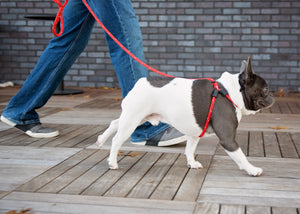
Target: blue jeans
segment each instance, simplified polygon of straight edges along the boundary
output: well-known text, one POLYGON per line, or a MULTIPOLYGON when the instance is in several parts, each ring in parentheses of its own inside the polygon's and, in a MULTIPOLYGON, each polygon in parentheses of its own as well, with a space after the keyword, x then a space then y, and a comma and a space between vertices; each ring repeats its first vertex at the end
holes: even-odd
MULTIPOLYGON (((9 102, 2 115, 15 123, 20 125, 36 123, 40 121, 37 113, 35 110, 45 105, 63 79, 65 75, 72 65, 82 52, 87 44, 95 21, 81 0, 70 0, 64 10, 63 16, 64 22, 64 31, 61 36, 51 40, 41 56, 33 70, 18 93, 9 102)), ((141 60, 145 61, 144 56, 142 42, 142 37, 138 21, 133 10, 130 0, 87 0, 87 2, 97 16, 114 36, 126 47, 141 60)), ((110 56, 116 72, 122 92, 124 98, 139 78, 148 76, 147 69, 138 63, 123 51, 110 37, 105 34, 106 41, 109 49, 110 56)), ((146 122, 137 128, 130 139, 134 142, 145 141, 168 128, 167 124, 161 124, 155 127, 146 122)))

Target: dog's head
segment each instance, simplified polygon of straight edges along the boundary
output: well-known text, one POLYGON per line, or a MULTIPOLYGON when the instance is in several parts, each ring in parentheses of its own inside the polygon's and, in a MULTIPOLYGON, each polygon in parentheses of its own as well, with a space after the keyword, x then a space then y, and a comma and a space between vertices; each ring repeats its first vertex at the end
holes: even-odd
POLYGON ((246 109, 254 111, 257 111, 261 109, 270 107, 274 104, 275 100, 272 94, 273 93, 270 93, 268 85, 264 79, 258 75, 255 74, 252 69, 250 56, 247 62, 243 60, 239 77, 239 82, 241 87, 241 91, 245 105, 246 109))

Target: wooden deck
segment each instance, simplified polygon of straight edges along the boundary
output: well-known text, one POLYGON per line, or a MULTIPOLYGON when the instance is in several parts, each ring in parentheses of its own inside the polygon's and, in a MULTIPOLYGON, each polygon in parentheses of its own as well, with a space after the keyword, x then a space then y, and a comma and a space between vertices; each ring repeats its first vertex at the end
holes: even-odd
MULTIPOLYGON (((105 89, 86 89, 84 94, 73 96, 54 96, 39 112, 43 123, 59 129, 60 136, 50 139, 37 139, 31 138, 18 131, 0 123, 0 213, 5 213, 10 210, 19 210, 30 207, 34 213, 141 213, 193 213, 197 214, 208 213, 224 214, 241 213, 287 213, 300 214, 300 95, 276 98, 277 102, 271 109, 254 116, 244 118, 239 128, 237 138, 242 149, 253 164, 263 168, 265 173, 260 177, 250 177, 244 172, 239 170, 232 160, 228 157, 220 146, 216 137, 202 139, 196 151, 196 157, 203 165, 205 169, 197 170, 187 168, 183 153, 185 144, 162 148, 158 147, 135 146, 127 142, 122 148, 122 152, 119 156, 119 170, 109 170, 106 160, 109 152, 109 143, 105 144, 103 149, 99 150, 93 145, 97 137, 120 112, 121 94, 119 90, 105 89)), ((17 92, 18 88, 0 89, 0 111, 4 109, 10 97, 17 92)))

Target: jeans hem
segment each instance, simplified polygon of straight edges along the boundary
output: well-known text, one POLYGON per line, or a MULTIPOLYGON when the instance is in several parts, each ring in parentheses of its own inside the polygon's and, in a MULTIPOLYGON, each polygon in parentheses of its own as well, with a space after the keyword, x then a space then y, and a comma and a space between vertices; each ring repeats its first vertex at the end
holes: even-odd
POLYGON ((40 123, 40 120, 38 119, 23 121, 16 120, 8 116, 7 117, 3 111, 2 116, 4 117, 8 120, 16 124, 17 125, 26 125, 31 124, 40 123))

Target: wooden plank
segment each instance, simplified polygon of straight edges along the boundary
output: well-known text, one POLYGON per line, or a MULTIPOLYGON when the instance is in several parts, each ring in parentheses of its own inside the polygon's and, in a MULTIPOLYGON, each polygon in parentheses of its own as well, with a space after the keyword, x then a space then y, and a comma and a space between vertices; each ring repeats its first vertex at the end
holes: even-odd
POLYGON ((0 145, 12 145, 14 142, 14 138, 18 137, 19 136, 23 136, 24 134, 23 132, 15 128, 10 128, 12 129, 5 130, 0 133, 4 132, 3 133, 3 135, 1 135, 0 141, 0 145))
POLYGON ((144 157, 127 172, 113 187, 106 192, 104 196, 115 197, 125 197, 130 191, 147 172, 159 158, 162 155, 159 153, 147 153, 144 157))
POLYGON ((272 214, 298 214, 297 210, 296 208, 280 207, 272 207, 272 214))
POLYGON ((300 206, 300 174, 299 170, 300 164, 299 159, 267 158, 249 158, 250 162, 257 166, 263 167, 264 171, 263 175, 260 177, 255 177, 247 176, 245 172, 240 172, 237 168, 233 168, 234 164, 227 156, 215 156, 200 192, 199 202, 214 202, 232 204, 240 203, 247 204, 265 205, 269 203, 273 205, 279 203, 281 204, 277 206, 287 206, 296 207, 300 206))
POLYGON ((297 151, 294 144, 293 143, 289 134, 289 133, 284 132, 278 133, 280 132, 276 133, 280 147, 282 155, 285 158, 299 158, 297 151))
POLYGON ((248 197, 227 195, 201 195, 201 196, 198 201, 198 202, 205 203, 211 203, 232 204, 240 204, 258 206, 273 206, 292 207, 299 207, 299 199, 289 198, 282 198, 262 197, 257 195, 252 197, 248 197))
POLYGON ((21 134, 23 135, 20 135, 12 139, 12 143, 9 145, 18 146, 27 146, 36 141, 38 141, 38 139, 36 138, 31 137, 25 134, 21 134))
POLYGON ((248 206, 250 205, 246 206, 246 213, 249 214, 271 214, 271 209, 270 207, 262 206, 248 206))
MULTIPOLYGON (((7 95, 0 95, 0 103, 8 102, 10 100, 11 96, 7 95)), ((2 88, 1 91, 3 90, 2 88)))
POLYGON ((277 158, 281 158, 281 154, 279 146, 276 135, 274 132, 263 132, 263 137, 265 152, 266 157, 277 158))
POLYGON ((91 168, 97 164, 97 163, 105 158, 107 154, 107 152, 105 152, 98 150, 90 156, 85 159, 63 174, 53 180, 38 190, 38 192, 56 193, 60 191, 77 178, 79 177, 91 168))
POLYGON ((286 103, 288 104, 290 111, 291 109, 292 114, 300 114, 300 107, 299 102, 290 102, 286 103))
POLYGON ((215 155, 226 155, 226 152, 225 152, 223 147, 219 144, 218 144, 216 148, 215 155))
POLYGON ((96 151, 92 150, 89 150, 85 149, 80 151, 74 155, 59 164, 55 166, 38 176, 26 183, 17 188, 18 191, 33 192, 37 191, 38 190, 51 181, 62 174, 66 171, 70 169, 75 165, 79 163, 96 151))
POLYGON ((287 102, 278 102, 279 108, 280 108, 280 112, 283 114, 291 114, 292 113, 291 110, 290 110, 288 105, 287 102))
MULTIPOLYGON (((248 157, 249 162, 258 167, 263 167, 264 171, 263 175, 270 177, 281 178, 298 179, 300 176, 300 171, 296 169, 300 167, 299 159, 293 159, 263 158, 254 158, 248 157)), ((239 175, 242 176, 247 174, 243 171, 239 170, 235 163, 227 156, 215 156, 210 167, 209 171, 209 175, 222 176, 226 176, 230 175, 235 176, 239 175)))
POLYGON ((220 205, 217 203, 198 203, 195 209, 194 214, 219 214, 220 205))
POLYGON ((69 133, 65 135, 54 139, 48 143, 46 144, 44 144, 44 146, 51 147, 56 147, 60 145, 61 144, 66 143, 64 142, 69 141, 74 138, 75 138, 79 135, 80 135, 86 131, 87 129, 87 127, 85 126, 81 126, 77 128, 74 131, 70 132, 69 133))
POLYGON ((37 114, 38 113, 40 118, 51 115, 52 114, 56 113, 62 110, 62 108, 54 107, 44 107, 46 106, 42 107, 42 108, 37 110, 37 114))
POLYGON ((126 156, 122 159, 119 162, 119 169, 115 170, 110 170, 102 176, 95 182, 91 185, 81 194, 86 195, 100 196, 106 193, 120 178, 126 174, 128 170, 130 170, 132 166, 136 164, 144 155, 144 154, 146 154, 141 152, 140 155, 137 155, 133 157, 131 156, 126 156))
POLYGON ((10 193, 9 191, 0 191, 0 199, 4 197, 10 193))
POLYGON ((204 180, 205 178, 211 162, 212 156, 204 155, 197 155, 196 160, 200 162, 203 166, 205 168, 201 169, 190 169, 188 172, 174 198, 174 200, 179 201, 196 201, 196 198, 197 199, 204 180))
POLYGON ((16 136, 17 135, 19 135, 23 133, 23 132, 17 130, 19 129, 14 128, 10 128, 5 130, 0 131, 0 136, 1 136, 0 140, 0 144, 2 144, 2 142, 8 139, 10 139, 16 136))
POLYGON ((107 108, 111 109, 116 108, 114 109, 119 109, 121 104, 122 98, 123 97, 118 97, 120 98, 105 98, 95 99, 89 102, 81 104, 81 105, 75 107, 78 108, 98 108, 96 109, 103 108, 107 108))
POLYGON ((107 126, 99 125, 98 124, 95 128, 95 133, 90 135, 91 136, 87 136, 89 137, 85 139, 80 143, 75 145, 75 148, 85 148, 95 143, 96 142, 99 135, 100 134, 107 128, 107 126))
MULTIPOLYGON (((56 124, 56 127, 59 131, 59 135, 57 137, 49 138, 43 138, 30 144, 29 146, 33 146, 40 147, 47 145, 49 142, 56 141, 61 138, 68 134, 76 129, 80 126, 76 125, 60 124, 56 124)), ((48 146, 49 147, 50 143, 48 146)))
POLYGON ((245 206, 243 205, 222 205, 224 204, 221 205, 220 214, 244 214, 245 212, 245 206))
POLYGON ((10 210, 15 209, 20 210, 25 207, 32 207, 34 213, 38 213, 42 212, 47 213, 76 213, 80 214, 84 213, 95 214, 103 213, 116 214, 124 213, 137 214, 143 213, 148 214, 155 214, 159 213, 164 214, 192 214, 195 207, 195 202, 181 202, 141 199, 132 199, 116 197, 103 197, 93 196, 71 195, 59 194, 37 193, 32 193, 14 192, 9 195, 0 201, 0 208, 10 210))
POLYGON ((150 197, 152 193, 160 182, 178 157, 178 154, 176 154, 164 153, 160 158, 148 172, 141 180, 132 190, 128 196, 126 197, 137 198, 148 198, 150 197))
POLYGON ((236 140, 242 150, 246 155, 249 154, 248 147, 249 149, 249 132, 247 131, 239 131, 236 136, 236 140))
POLYGON ((290 133, 290 135, 295 146, 299 157, 300 157, 300 133, 298 132, 296 133, 290 133))
MULTIPOLYGON (((246 155, 248 155, 248 144, 249 136, 248 138, 249 132, 247 131, 238 131, 236 135, 236 141, 242 150, 245 154, 246 155)), ((227 153, 225 152, 223 147, 220 144, 217 146, 216 153, 214 154, 219 155, 227 155, 227 153)))
POLYGON ((234 188, 235 186, 239 188, 248 189, 253 189, 270 190, 270 189, 278 191, 289 191, 300 192, 300 180, 294 179, 292 179, 296 181, 291 183, 291 179, 281 178, 263 178, 241 177, 237 178, 239 179, 234 179, 230 177, 223 177, 221 180, 219 177, 219 179, 215 176, 207 176, 207 179, 205 183, 205 188, 222 188, 227 186, 230 187, 234 188))
POLYGON ((103 149, 100 157, 99 155, 99 160, 105 156, 105 159, 104 159, 91 168, 86 172, 71 183, 59 192, 59 193, 66 194, 70 194, 79 195, 100 177, 104 174, 109 170, 108 168, 107 161, 106 159, 109 153, 109 151, 103 151, 103 149))
POLYGON ((0 190, 5 191, 11 191, 15 189, 15 188, 37 176, 75 153, 79 150, 75 149, 64 149, 60 152, 55 149, 51 148, 33 148, 10 146, 0 146, 0 170, 1 174, 0 179, 0 190))
POLYGON ((276 101, 270 109, 272 114, 273 113, 279 113, 280 115, 281 112, 279 106, 277 102, 276 101))
POLYGON ((295 192, 291 191, 287 192, 287 191, 267 190, 254 189, 226 188, 213 188, 215 187, 208 188, 204 187, 201 191, 201 194, 206 195, 204 194, 213 195, 220 195, 225 196, 230 198, 231 196, 240 197, 263 197, 267 198, 267 197, 271 198, 275 198, 279 200, 290 200, 294 199, 300 201, 300 196, 299 192, 295 192))
POLYGON ((271 109, 269 108, 265 109, 263 109, 259 112, 262 113, 271 113, 271 109))
POLYGON ((30 145, 33 146, 52 147, 55 147, 63 142, 64 142, 70 139, 72 135, 73 136, 76 135, 76 131, 81 127, 83 126, 79 125, 69 125, 69 126, 64 129, 66 129, 63 134, 60 134, 59 136, 52 138, 47 138, 39 140, 39 141, 32 144, 30 145))
POLYGON ((186 159, 185 155, 181 154, 161 182, 153 193, 150 198, 153 199, 168 200, 172 200, 175 196, 175 195, 181 184, 187 173, 189 168, 187 166, 186 159))
POLYGON ((264 157, 264 147, 262 137, 262 132, 251 131, 249 137, 249 156, 256 157, 264 157))
POLYGON ((82 134, 76 136, 76 137, 69 140, 63 143, 58 145, 58 147, 65 147, 69 148, 76 147, 76 145, 81 143, 86 139, 87 139, 92 135, 99 132, 98 131, 99 127, 95 126, 84 126, 86 127, 85 131, 81 133, 82 134))

